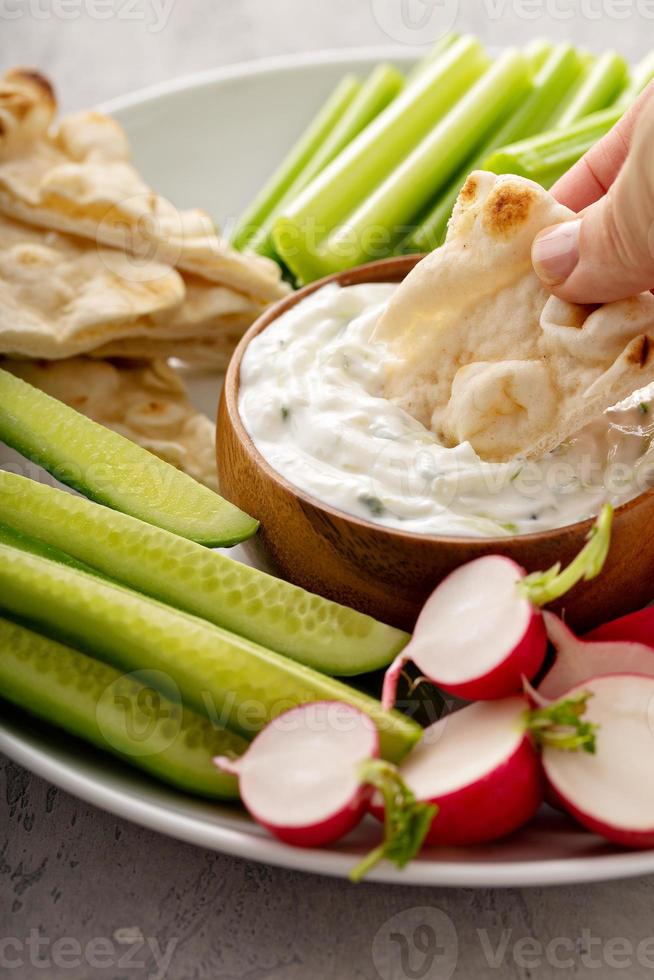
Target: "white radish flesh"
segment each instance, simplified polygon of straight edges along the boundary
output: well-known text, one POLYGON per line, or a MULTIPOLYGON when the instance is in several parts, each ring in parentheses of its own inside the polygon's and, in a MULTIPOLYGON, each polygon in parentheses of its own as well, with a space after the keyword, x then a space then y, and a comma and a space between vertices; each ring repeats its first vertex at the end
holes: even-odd
POLYGON ((654 649, 640 643, 621 641, 590 642, 580 639, 554 614, 545 611, 544 619, 548 637, 556 652, 554 663, 538 686, 538 693, 549 699, 556 699, 586 680, 615 673, 635 673, 654 677, 654 649))
POLYGON ((653 847, 654 840, 654 678, 635 674, 614 674, 585 681, 568 695, 587 690, 591 696, 587 706, 586 719, 598 727, 596 754, 562 752, 546 746, 543 751, 543 767, 549 783, 564 807, 583 825, 613 842, 631 847, 653 847))
POLYGON ((366 811, 370 795, 369 788, 362 785, 359 770, 362 763, 379 755, 379 739, 374 725, 369 717, 351 706, 338 702, 316 702, 295 708, 274 719, 255 739, 246 753, 239 760, 216 759, 217 766, 238 775, 241 799, 253 817, 280 839, 298 846, 318 846, 335 841, 353 829, 366 811))
POLYGON ((437 804, 438 812, 425 839, 432 844, 467 845, 503 837, 524 824, 534 815, 543 799, 543 784, 539 758, 527 730, 527 719, 530 706, 525 696, 517 696, 499 701, 479 703, 467 706, 439 721, 426 730, 423 740, 400 767, 400 774, 417 799, 437 804))
POLYGON ((412 660, 423 674, 442 689, 459 697, 472 700, 485 700, 501 698, 522 690, 523 677, 533 678, 542 666, 546 652, 546 636, 541 613, 518 588, 525 575, 524 570, 510 559, 493 555, 474 560, 454 571, 438 586, 425 605, 418 619, 412 639, 388 671, 382 701, 387 708, 394 703, 398 678, 405 663, 412 660))

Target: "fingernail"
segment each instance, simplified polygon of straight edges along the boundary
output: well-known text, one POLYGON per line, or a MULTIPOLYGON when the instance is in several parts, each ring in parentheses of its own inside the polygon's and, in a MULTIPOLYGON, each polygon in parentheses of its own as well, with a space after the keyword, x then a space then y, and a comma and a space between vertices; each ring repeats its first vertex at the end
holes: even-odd
POLYGON ((579 262, 579 244, 581 224, 581 218, 546 229, 537 236, 532 247, 532 259, 534 267, 540 279, 548 285, 557 285, 563 283, 571 274, 579 262))

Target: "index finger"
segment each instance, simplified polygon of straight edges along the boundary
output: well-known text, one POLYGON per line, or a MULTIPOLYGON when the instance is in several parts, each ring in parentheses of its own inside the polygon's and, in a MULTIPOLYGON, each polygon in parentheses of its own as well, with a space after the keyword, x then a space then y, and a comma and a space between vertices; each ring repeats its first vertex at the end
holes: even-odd
POLYGON ((551 192, 556 199, 576 212, 581 211, 604 196, 618 174, 628 155, 636 121, 645 102, 654 97, 654 82, 652 82, 609 133, 593 147, 562 177, 552 187, 551 192))

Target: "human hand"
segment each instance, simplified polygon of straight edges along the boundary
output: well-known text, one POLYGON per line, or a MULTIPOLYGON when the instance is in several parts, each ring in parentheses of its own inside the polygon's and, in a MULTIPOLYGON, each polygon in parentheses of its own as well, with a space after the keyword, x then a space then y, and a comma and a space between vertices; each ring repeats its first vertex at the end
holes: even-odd
POLYGON ((558 200, 580 214, 578 219, 545 229, 535 239, 532 250, 534 269, 549 290, 562 299, 578 303, 601 303, 624 299, 654 288, 654 84, 653 82, 615 128, 553 186, 552 193, 558 200))

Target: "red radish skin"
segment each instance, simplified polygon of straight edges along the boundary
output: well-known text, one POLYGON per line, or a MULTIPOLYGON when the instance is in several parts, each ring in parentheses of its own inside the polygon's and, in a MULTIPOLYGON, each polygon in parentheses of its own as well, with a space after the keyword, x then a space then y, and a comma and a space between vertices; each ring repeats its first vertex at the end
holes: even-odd
POLYGON ((385 678, 382 702, 387 709, 395 704, 398 681, 406 662, 413 661, 422 674, 444 691, 467 700, 495 700, 521 692, 524 678, 532 679, 541 668, 546 657, 547 639, 541 613, 517 587, 527 574, 521 567, 506 557, 493 555, 480 558, 456 569, 434 591, 419 616, 412 639, 388 670, 385 678))
MULTIPOLYGON (((543 800, 544 785, 538 751, 533 744, 524 721, 531 705, 525 696, 517 696, 500 701, 479 703, 467 706, 439 721, 426 730, 423 740, 400 767, 400 775, 419 800, 435 804, 439 807, 426 838, 431 845, 470 845, 496 840, 516 831, 533 817, 543 800)), ((383 811, 376 796, 371 807, 375 815, 381 818, 383 811)))
POLYGON ((603 676, 586 681, 569 693, 568 697, 584 689, 591 695, 587 709, 588 720, 598 726, 596 754, 566 753, 548 747, 544 748, 542 758, 545 775, 552 789, 567 811, 582 825, 612 842, 630 848, 654 848, 654 693, 654 678, 636 674, 623 673, 603 676))
POLYGON ((654 677, 654 649, 641 643, 613 640, 598 642, 590 642, 586 639, 579 639, 554 613, 546 612, 543 615, 548 637, 556 651, 555 661, 538 686, 538 693, 549 699, 560 698, 573 688, 587 680, 620 672, 641 674, 654 677))
POLYGON ((584 636, 585 641, 594 642, 623 641, 642 644, 646 646, 654 647, 654 606, 650 606, 636 612, 629 614, 598 627, 584 636))
POLYGON ((372 789, 359 781, 358 768, 365 760, 379 757, 379 739, 374 724, 368 716, 349 705, 337 702, 313 702, 290 710, 279 716, 257 735, 246 753, 237 760, 216 758, 217 767, 238 776, 242 801, 254 819, 280 840, 298 847, 320 847, 337 841, 356 827, 368 809, 372 789))

